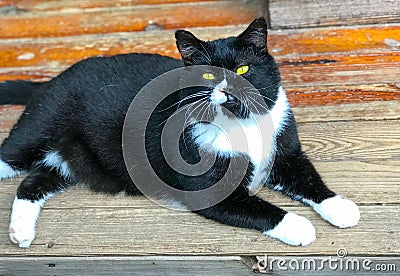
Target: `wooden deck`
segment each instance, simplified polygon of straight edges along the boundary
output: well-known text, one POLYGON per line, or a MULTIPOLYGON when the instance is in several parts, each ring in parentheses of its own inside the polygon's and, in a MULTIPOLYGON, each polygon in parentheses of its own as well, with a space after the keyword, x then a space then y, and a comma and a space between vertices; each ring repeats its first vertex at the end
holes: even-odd
MULTIPOLYGON (((91 193, 82 187, 76 187, 48 201, 39 219, 36 238, 30 249, 20 249, 8 240, 8 226, 12 202, 20 179, 1 181, 0 186, 0 275, 18 275, 35 271, 39 274, 75 274, 93 271, 105 273, 141 272, 137 275, 208 275, 218 273, 222 275, 249 275, 252 270, 248 265, 252 257, 266 254, 277 256, 335 256, 338 249, 345 248, 350 256, 365 256, 396 257, 400 254, 400 11, 396 1, 377 1, 372 8, 362 3, 371 1, 336 0, 337 5, 317 5, 315 1, 268 1, 124 0, 111 1, 97 0, 50 1, 24 0, 16 1, 2 0, 0 4, 0 80, 27 79, 40 81, 49 79, 77 61, 90 56, 134 52, 153 52, 178 57, 173 34, 176 28, 188 28, 204 40, 239 34, 252 19, 261 15, 268 17, 271 25, 268 47, 279 63, 284 84, 295 113, 304 149, 309 155, 330 188, 360 204, 361 213, 360 225, 350 229, 338 229, 330 225, 309 209, 273 191, 262 191, 262 197, 286 209, 305 216, 316 226, 317 240, 308 247, 292 247, 262 236, 258 232, 221 225, 187 212, 177 212, 161 208, 144 198, 110 197, 91 193), (356 3, 359 9, 348 11, 356 3), (323 16, 334 10, 336 15, 323 16)), ((23 109, 18 106, 2 106, 0 110, 0 139, 5 137, 23 109)))

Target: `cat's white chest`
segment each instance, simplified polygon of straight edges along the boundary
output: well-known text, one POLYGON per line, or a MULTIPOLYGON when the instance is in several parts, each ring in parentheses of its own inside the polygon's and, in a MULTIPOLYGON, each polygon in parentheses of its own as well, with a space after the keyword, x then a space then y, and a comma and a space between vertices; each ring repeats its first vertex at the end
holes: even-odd
POLYGON ((246 119, 240 119, 230 118, 222 113, 221 108, 217 109, 217 114, 212 123, 198 123, 193 128, 193 136, 197 145, 202 149, 220 156, 229 158, 244 155, 248 156, 254 166, 253 177, 251 182, 248 187, 250 191, 257 188, 267 178, 269 173, 268 168, 272 164, 276 149, 275 140, 277 136, 284 128, 287 116, 290 109, 284 90, 280 88, 277 101, 272 109, 268 114, 262 115, 253 115, 246 119))
POLYGON ((208 151, 212 151, 218 155, 226 157, 233 157, 241 155, 247 155, 253 163, 257 164, 269 156, 271 150, 272 142, 274 138, 274 129, 271 119, 269 115, 260 116, 256 118, 241 120, 229 118, 220 112, 218 112, 213 122, 208 124, 199 124, 194 127, 193 135, 196 137, 196 143, 202 148, 208 151))

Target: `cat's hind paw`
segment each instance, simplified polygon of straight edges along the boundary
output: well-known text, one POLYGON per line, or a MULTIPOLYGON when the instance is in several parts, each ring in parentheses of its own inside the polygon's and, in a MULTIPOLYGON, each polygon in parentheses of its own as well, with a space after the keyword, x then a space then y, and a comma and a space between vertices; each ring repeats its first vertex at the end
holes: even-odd
POLYGON ((309 244, 313 242, 316 238, 315 229, 309 220, 304 217, 298 215, 293 213, 287 213, 284 217, 281 222, 277 224, 274 228, 268 231, 262 233, 271 237, 276 238, 290 245, 299 246, 299 245, 304 246, 309 244))
POLYGON ((315 204, 315 203, 311 205, 317 213, 321 214, 321 217, 328 221, 332 224, 340 228, 345 228, 352 227, 358 224, 360 217, 360 212, 358 206, 352 201, 341 197, 337 195, 323 201, 319 204, 315 204))

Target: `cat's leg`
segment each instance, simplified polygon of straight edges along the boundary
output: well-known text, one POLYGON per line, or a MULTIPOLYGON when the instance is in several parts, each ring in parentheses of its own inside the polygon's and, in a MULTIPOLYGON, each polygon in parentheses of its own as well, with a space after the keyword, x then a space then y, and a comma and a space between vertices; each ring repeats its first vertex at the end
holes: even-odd
MULTIPOLYGON (((24 170, 20 167, 22 166, 16 166, 16 164, 21 164, 15 158, 15 156, 9 156, 8 151, 12 153, 11 147, 7 146, 8 145, 4 146, 4 142, 2 146, 0 149, 0 180, 8 178, 11 178, 20 175, 24 173, 24 170)), ((17 148, 14 152, 18 150, 17 148)))
POLYGON ((358 206, 351 200, 343 198, 332 191, 325 185, 321 177, 305 154, 301 150, 296 153, 286 157, 280 160, 276 160, 271 177, 271 182, 267 184, 272 189, 280 191, 295 200, 300 201, 307 205, 311 206, 321 217, 338 227, 343 228, 351 227, 357 225, 360 215, 358 206))
POLYGON ((291 245, 300 245, 304 246, 309 244, 315 240, 315 229, 311 223, 305 218, 296 214, 288 212, 261 199, 255 196, 249 196, 247 191, 240 189, 236 191, 226 199, 214 206, 202 210, 194 211, 205 217, 228 225, 245 228, 255 229, 262 232, 263 234, 280 240, 291 245))
POLYGON ((10 239, 20 247, 24 248, 29 247, 35 237, 35 228, 37 219, 41 209, 48 198, 63 190, 73 184, 73 183, 62 176, 59 171, 46 167, 41 167, 32 171, 23 181, 18 188, 17 193, 12 208, 11 220, 9 230, 10 239))

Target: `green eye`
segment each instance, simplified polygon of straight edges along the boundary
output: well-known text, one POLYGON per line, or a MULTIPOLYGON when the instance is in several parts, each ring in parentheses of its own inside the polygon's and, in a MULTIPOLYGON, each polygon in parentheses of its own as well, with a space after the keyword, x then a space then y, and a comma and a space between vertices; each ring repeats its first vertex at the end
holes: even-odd
POLYGON ((249 69, 249 66, 245 65, 246 66, 242 66, 238 68, 237 69, 237 74, 241 75, 247 73, 249 69))
POLYGON ((214 75, 210 73, 204 73, 202 76, 203 78, 207 80, 211 80, 215 79, 214 75))

